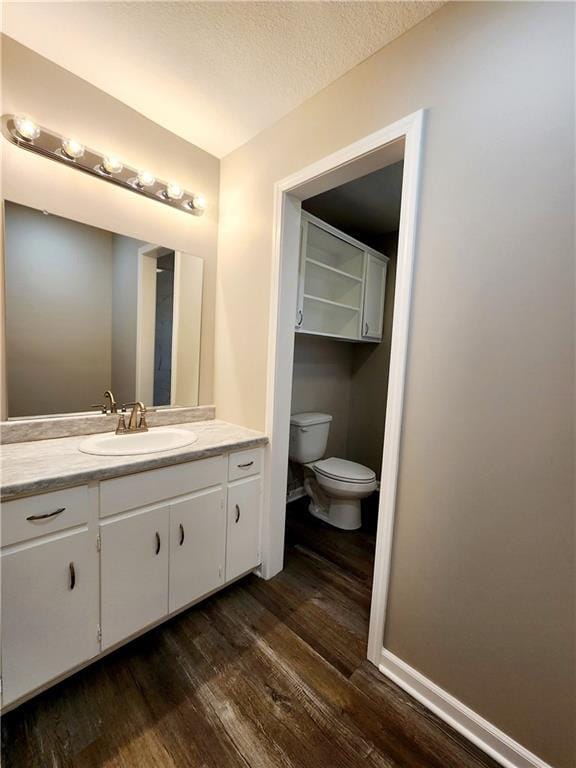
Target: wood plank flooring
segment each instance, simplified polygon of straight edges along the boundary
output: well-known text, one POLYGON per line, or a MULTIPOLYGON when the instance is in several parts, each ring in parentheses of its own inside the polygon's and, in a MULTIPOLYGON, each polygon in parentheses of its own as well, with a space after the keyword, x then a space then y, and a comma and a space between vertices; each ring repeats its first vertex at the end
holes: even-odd
POLYGON ((290 504, 286 569, 269 583, 251 576, 142 637, 5 716, 2 725, 3 766, 11 768, 333 768, 498 768, 495 763, 382 677, 365 659, 375 527, 368 513, 364 530, 350 533, 337 532, 308 516, 303 503, 290 504))

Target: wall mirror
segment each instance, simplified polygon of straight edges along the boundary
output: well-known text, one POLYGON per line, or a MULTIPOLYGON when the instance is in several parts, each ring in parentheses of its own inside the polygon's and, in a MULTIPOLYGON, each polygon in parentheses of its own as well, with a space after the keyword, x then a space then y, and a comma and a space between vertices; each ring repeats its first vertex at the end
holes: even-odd
POLYGON ((5 230, 6 370, 8 419, 99 410, 92 406, 104 403, 103 392, 111 389, 119 404, 140 400, 153 407, 198 405, 203 269, 202 258, 124 236, 7 201, 5 205, 5 230))

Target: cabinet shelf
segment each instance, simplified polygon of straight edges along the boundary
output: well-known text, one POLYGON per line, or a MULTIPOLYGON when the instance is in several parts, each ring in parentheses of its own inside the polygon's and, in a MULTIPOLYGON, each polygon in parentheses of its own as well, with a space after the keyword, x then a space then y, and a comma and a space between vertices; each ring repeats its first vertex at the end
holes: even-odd
POLYGON ((304 294, 304 298, 308 300, 319 302, 332 306, 337 307, 351 311, 357 313, 360 311, 360 308, 326 299, 317 296, 306 294, 304 294))
POLYGON ((361 277, 358 277, 345 271, 336 268, 315 259, 307 257, 306 262, 339 275, 350 280, 355 282, 362 283, 363 281, 361 277))

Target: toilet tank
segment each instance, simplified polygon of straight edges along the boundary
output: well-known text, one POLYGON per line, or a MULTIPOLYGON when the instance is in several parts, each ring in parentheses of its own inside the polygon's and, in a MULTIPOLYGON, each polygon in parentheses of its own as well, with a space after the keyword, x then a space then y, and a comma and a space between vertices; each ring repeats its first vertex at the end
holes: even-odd
POLYGON ((314 412, 293 414, 290 420, 289 458, 297 463, 305 464, 323 458, 326 448, 332 418, 330 414, 314 412))

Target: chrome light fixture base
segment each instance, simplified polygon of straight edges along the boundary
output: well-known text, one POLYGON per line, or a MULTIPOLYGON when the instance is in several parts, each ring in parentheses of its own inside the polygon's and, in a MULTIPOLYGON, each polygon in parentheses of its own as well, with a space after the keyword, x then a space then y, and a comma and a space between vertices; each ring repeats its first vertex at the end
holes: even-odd
POLYGON ((110 173, 105 170, 103 163, 107 155, 85 146, 83 154, 76 158, 68 157, 62 147, 67 138, 39 125, 39 134, 32 139, 28 139, 19 134, 15 124, 19 117, 15 115, 3 115, 2 120, 2 133, 7 140, 18 147, 61 163, 150 199, 194 216, 202 215, 205 211, 193 207, 193 199, 203 196, 182 189, 182 196, 178 199, 170 198, 166 191, 172 183, 155 178, 153 185, 145 186, 137 183, 141 171, 124 163, 119 171, 110 173))

